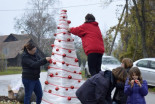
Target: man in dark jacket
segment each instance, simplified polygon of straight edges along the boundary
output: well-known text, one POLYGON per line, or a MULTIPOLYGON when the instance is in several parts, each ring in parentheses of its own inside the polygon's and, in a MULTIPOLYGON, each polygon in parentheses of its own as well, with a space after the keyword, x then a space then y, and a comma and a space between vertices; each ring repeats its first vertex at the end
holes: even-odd
POLYGON ((22 75, 22 81, 25 88, 24 104, 30 104, 30 100, 33 90, 37 98, 37 104, 40 104, 41 103, 42 93, 42 88, 39 80, 40 76, 40 66, 45 64, 52 58, 48 57, 42 59, 37 55, 36 51, 36 47, 31 43, 27 43, 24 47, 24 51, 22 57, 22 70, 23 68, 22 75))
POLYGON ((68 29, 68 31, 75 35, 79 36, 82 40, 82 43, 85 54, 88 56, 88 64, 90 73, 92 76, 100 72, 101 70, 101 64, 102 56, 104 52, 104 45, 102 35, 97 22, 95 21, 95 17, 91 14, 87 14, 85 18, 85 23, 78 27, 73 27, 68 29))
POLYGON ((127 73, 126 72, 123 67, 119 67, 117 68, 112 70, 112 72, 107 70, 108 71, 102 72, 104 71, 99 71, 101 72, 97 74, 90 78, 77 90, 76 94, 78 98, 81 102, 83 104, 112 104, 111 93, 115 85, 116 81, 116 79, 120 79, 124 77, 126 78, 127 76, 127 74, 124 75, 126 76, 120 76, 121 73, 127 73))

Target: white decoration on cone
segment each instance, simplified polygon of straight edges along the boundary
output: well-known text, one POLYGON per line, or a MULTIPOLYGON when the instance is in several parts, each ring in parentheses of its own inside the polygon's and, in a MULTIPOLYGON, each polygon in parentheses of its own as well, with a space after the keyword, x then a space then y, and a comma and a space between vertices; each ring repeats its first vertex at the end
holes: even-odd
POLYGON ((43 96, 41 104, 81 104, 79 100, 77 98, 75 94, 76 91, 81 85, 83 83, 79 65, 75 49, 74 42, 70 34, 69 32, 68 34, 67 28, 69 28, 69 24, 70 22, 67 18, 66 10, 62 10, 60 16, 59 24, 58 24, 57 28, 57 32, 58 33, 54 34, 55 38, 54 44, 50 46, 52 46, 53 47, 50 64, 48 68, 47 78, 45 82, 45 88, 44 86, 43 96))

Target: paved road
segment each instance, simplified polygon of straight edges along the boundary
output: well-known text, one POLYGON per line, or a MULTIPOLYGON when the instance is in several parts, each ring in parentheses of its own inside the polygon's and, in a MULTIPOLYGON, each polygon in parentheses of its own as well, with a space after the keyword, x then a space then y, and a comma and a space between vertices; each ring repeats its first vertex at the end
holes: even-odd
MULTIPOLYGON (((17 74, 15 75, 8 75, 0 76, 0 96, 8 96, 8 85, 10 84, 11 80, 16 80, 21 79, 21 74, 17 74)), ((145 97, 147 104, 155 104, 155 93, 149 92, 147 96, 145 97)), ((46 72, 42 72, 41 75, 40 81, 41 79, 42 88, 44 88, 44 81, 46 80, 47 74, 46 72)))

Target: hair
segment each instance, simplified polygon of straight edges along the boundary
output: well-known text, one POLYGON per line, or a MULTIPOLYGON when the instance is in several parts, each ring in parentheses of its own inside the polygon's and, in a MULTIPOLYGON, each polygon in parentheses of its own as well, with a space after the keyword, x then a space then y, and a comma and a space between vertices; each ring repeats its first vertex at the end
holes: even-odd
POLYGON ((140 83, 143 83, 143 78, 142 80, 141 72, 138 67, 132 67, 129 71, 129 83, 128 83, 129 85, 132 79, 133 81, 132 75, 133 77, 134 72, 138 77, 138 81, 139 79, 140 83))
POLYGON ((127 71, 122 67, 117 67, 117 68, 112 70, 112 72, 114 76, 115 79, 120 81, 125 82, 127 77, 127 71))
POLYGON ((130 68, 133 66, 133 61, 129 58, 123 58, 122 62, 124 65, 124 67, 125 69, 130 68))
POLYGON ((35 49, 35 45, 31 42, 29 42, 25 44, 23 50, 25 51, 29 50, 30 52, 34 47, 35 49))
POLYGON ((95 22, 95 18, 92 14, 88 14, 85 16, 86 22, 95 22))

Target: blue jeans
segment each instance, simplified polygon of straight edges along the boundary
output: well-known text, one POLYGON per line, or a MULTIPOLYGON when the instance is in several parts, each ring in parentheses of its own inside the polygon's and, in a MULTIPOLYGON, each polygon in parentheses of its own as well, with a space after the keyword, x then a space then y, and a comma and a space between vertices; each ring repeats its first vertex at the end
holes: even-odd
POLYGON ((43 94, 41 84, 39 79, 37 80, 31 80, 22 78, 22 81, 25 89, 24 104, 30 104, 30 101, 33 90, 37 98, 36 100, 36 104, 40 104, 41 102, 42 96, 43 94))

